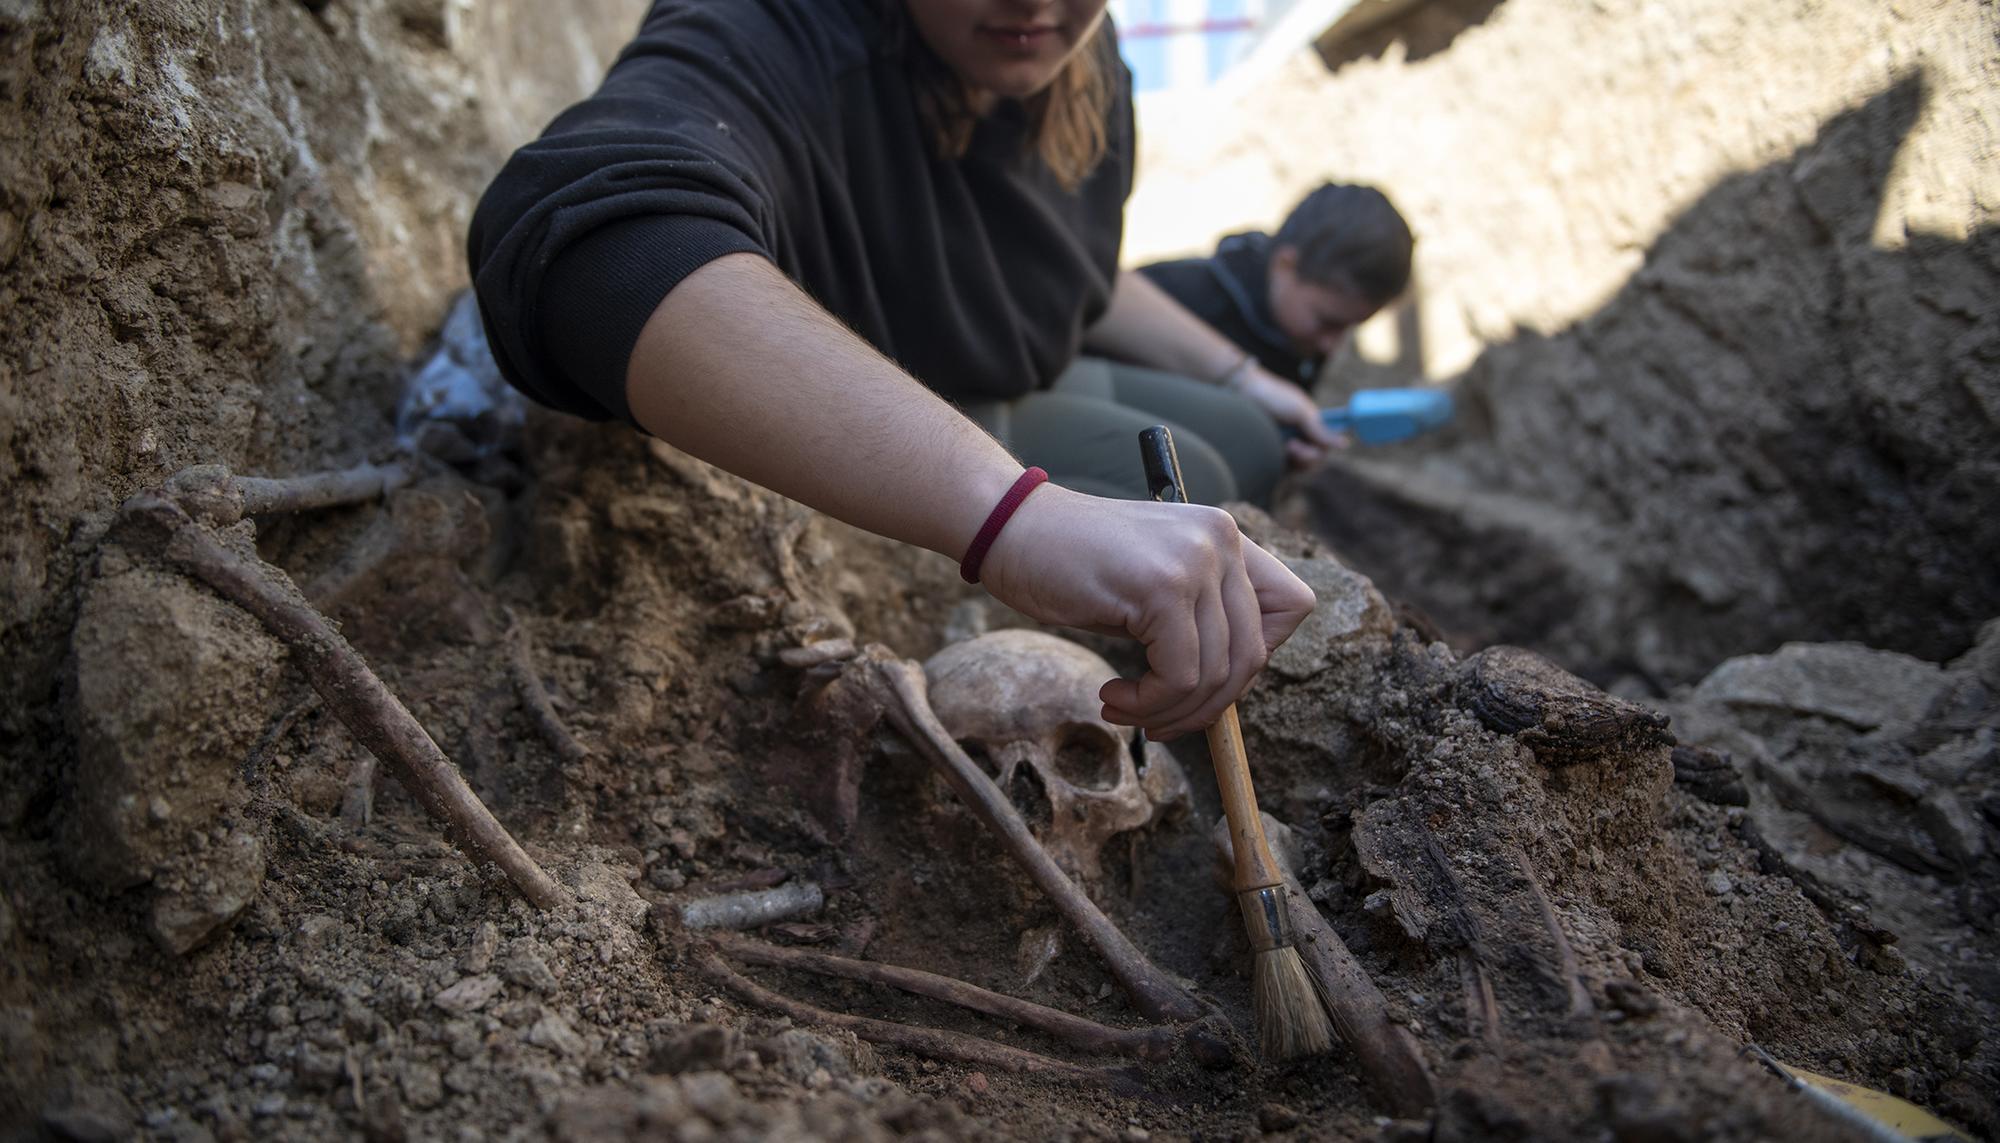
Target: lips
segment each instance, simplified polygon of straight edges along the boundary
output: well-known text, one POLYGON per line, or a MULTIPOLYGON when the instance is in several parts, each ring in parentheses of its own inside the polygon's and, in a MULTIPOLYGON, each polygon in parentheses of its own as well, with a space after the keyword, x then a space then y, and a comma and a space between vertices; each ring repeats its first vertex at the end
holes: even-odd
POLYGON ((1032 50, 1046 43, 1053 42, 1059 36, 1060 28, 1055 25, 1035 25, 1001 26, 990 25, 979 28, 980 35, 1005 47, 1021 50, 1032 50))

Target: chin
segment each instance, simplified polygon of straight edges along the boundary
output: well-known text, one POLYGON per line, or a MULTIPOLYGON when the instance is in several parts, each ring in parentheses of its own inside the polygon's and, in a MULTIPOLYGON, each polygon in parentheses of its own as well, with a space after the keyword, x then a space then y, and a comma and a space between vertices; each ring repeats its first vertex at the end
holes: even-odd
POLYGON ((1026 100, 1046 90, 1055 78, 1055 71, 1045 73, 1038 71, 1024 74, 1020 71, 1010 69, 994 75, 977 85, 1002 98, 1018 100, 1026 100))

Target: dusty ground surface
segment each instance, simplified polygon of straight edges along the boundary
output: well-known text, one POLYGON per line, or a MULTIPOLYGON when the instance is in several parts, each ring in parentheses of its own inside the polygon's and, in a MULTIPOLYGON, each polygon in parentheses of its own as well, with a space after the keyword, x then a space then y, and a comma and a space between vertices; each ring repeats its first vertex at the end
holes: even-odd
MULTIPOLYGON (((296 655, 237 610, 106 532, 121 499, 197 462, 274 476, 340 466, 394 448, 394 395, 456 284, 464 212, 503 147, 598 72, 633 15, 608 1, 552 26, 535 6, 424 3, 0 5, 6 111, 1 175, 0 538, 0 1131, 22 1138, 932 1138, 1849 1139, 1739 1054, 1752 1041, 1786 1062, 1908 1095, 1984 1134, 1995 1133, 1994 633, 1971 622, 1928 657, 1821 645, 1619 681, 1617 699, 1543 661, 1481 647, 1515 637, 1501 591, 1435 629, 1335 561, 1371 562, 1350 535, 1312 541, 1246 514, 1245 527, 1298 562, 1323 604, 1243 707, 1265 807, 1295 831, 1298 877, 1417 1040, 1440 1088, 1435 1114, 1395 1121, 1347 1055, 1282 1067, 1150 1064, 1096 1087, 939 1062, 772 1016, 703 978, 673 906, 719 886, 779 876, 824 887, 824 911, 765 936, 947 973, 1118 1025, 1138 1020, 1110 979, 893 733, 825 721, 784 648, 847 636, 922 658, 957 633, 1017 621, 977 606, 945 562, 867 539, 626 432, 535 417, 518 452, 479 482, 440 468, 383 501, 235 526, 226 540, 283 568, 365 656, 574 902, 542 912, 455 850, 303 681, 296 655), (533 644, 534 670, 592 759, 565 767, 528 717, 508 666, 510 611, 533 644), (856 815, 843 835, 837 777, 857 764, 856 815)), ((1195 812, 1110 846, 1095 895, 1141 946, 1247 1035, 1245 955, 1230 901, 1211 883, 1213 786, 1198 750, 1183 751, 1195 812)), ((950 1028, 1068 1057, 1044 1037, 881 989, 756 968, 761 983, 825 1007, 950 1028)), ((1454 501, 1436 553, 1551 579, 1508 562, 1526 497, 1473 516, 1454 501)), ((1956 421, 1932 440, 1953 472, 1978 459, 1956 421)), ((1854 557, 1887 583, 1902 569, 1870 538, 1854 557)), ((1675 495, 1607 471, 1599 483, 1641 500, 1675 495)), ((1970 240, 1937 249, 1945 273, 1985 248, 1970 240)), ((1908 624, 1945 614, 1913 591, 1908 624)), ((1554 590, 1536 598, 1557 619, 1576 603, 1554 590)), ((1129 650, 1091 641, 1123 669, 1129 650)))
MULTIPOLYGON (((531 489, 511 500, 443 474, 375 505, 265 528, 260 550, 305 583, 343 551, 377 553, 329 608, 506 822, 576 895, 576 903, 541 913, 461 858, 390 782, 366 825, 342 814, 364 754, 245 617, 116 543, 103 547, 84 592, 70 702, 84 773, 53 824, 8 837, 9 1096, 17 1123, 60 1136, 554 1138, 825 1136, 1481 1138, 1849 1138, 1739 1054, 1752 1041, 1789 1063, 1901 1091, 1986 1131, 1994 1126, 1992 954, 1965 940, 1966 961, 1898 956, 1883 924, 1758 846, 1745 811, 1677 772, 1661 718, 1542 664, 1523 676, 1494 650, 1468 661, 1397 620, 1387 601, 1311 543, 1245 517, 1315 585, 1323 604, 1244 706, 1266 806, 1297 831, 1299 877, 1417 1037, 1441 1087, 1435 1118, 1393 1123, 1345 1056, 1281 1067, 1150 1064, 1105 1090, 944 1064, 771 1018, 699 976, 673 906, 706 888, 776 870, 830 890, 825 911, 767 936, 945 973, 1120 1025, 1136 1021, 1108 976, 895 738, 813 721, 809 686, 773 658, 786 645, 854 634, 920 654, 979 621, 942 564, 853 535, 657 445, 551 419, 535 424, 531 489), (529 723, 507 674, 500 607, 526 617, 541 674, 593 762, 567 775, 529 723), (862 761, 860 814, 847 837, 830 838, 828 803, 797 778, 850 752, 862 761), (445 519, 464 545, 378 543, 385 519, 445 519), (1058 952, 1030 984, 1023 935, 1055 931, 1058 952)), ((1213 789, 1194 752, 1195 814, 1111 847, 1097 896, 1161 964, 1247 1032, 1244 953, 1229 899, 1210 882, 1213 789)), ((751 969, 766 985, 825 1007, 958 1029, 1061 1056, 1043 1037, 868 987, 751 969)), ((1985 660, 1937 677, 1976 750, 1997 716, 1985 660)), ((1700 700, 1743 706, 1748 684, 1700 700)))

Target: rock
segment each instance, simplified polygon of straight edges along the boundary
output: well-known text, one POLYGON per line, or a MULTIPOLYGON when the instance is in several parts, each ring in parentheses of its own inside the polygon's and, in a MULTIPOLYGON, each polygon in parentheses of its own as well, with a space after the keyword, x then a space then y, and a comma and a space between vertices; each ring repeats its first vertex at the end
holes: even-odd
POLYGON ((1725 872, 1719 870, 1710 874, 1706 881, 1707 888, 1710 893, 1718 896, 1727 895, 1733 891, 1734 885, 1731 879, 1725 872))
POLYGON ((1635 981, 1615 978, 1605 985, 1607 998, 1615 1009, 1633 1017, 1652 1016, 1660 1010, 1659 997, 1635 981))
POLYGON ((1298 1126, 1303 1120, 1300 1113, 1286 1105, 1274 1102, 1266 1102, 1259 1107, 1257 1115, 1260 1130, 1267 1134, 1288 1131, 1298 1126))
POLYGON ((549 1012, 534 1023, 527 1033, 528 1043, 547 1048, 561 1056, 574 1056, 583 1054, 587 1047, 585 1040, 569 1024, 563 1017, 549 1012))
POLYGON ((169 953, 182 956, 209 940, 253 901, 264 882, 266 867, 263 843, 253 834, 237 831, 199 853, 171 861, 157 875, 157 889, 149 916, 149 929, 156 942, 169 953))
POLYGON ((1613 1138, 1619 1143, 1693 1143, 1699 1136, 1693 1116, 1677 1102, 1665 1096, 1659 1081, 1649 1076, 1618 1074, 1597 1080, 1595 1092, 1600 1112, 1611 1124, 1613 1138))
POLYGON ((610 866, 599 861, 584 861, 561 872, 561 878, 581 899, 610 909, 614 917, 627 926, 636 927, 642 923, 650 907, 637 893, 626 878, 610 866))
POLYGON ((1985 829, 1959 795, 1947 792, 1936 794, 1925 800, 1919 809, 1919 818, 1941 852, 1969 869, 1987 851, 1985 829))
POLYGON ((690 1109, 719 1126, 729 1124, 741 1112, 743 1101, 734 1081, 722 1072, 708 1071, 680 1076, 680 1087, 690 1109))
POLYGON ((1720 751, 1698 746, 1675 746, 1671 755, 1675 783, 1697 797, 1714 804, 1730 806, 1748 806, 1749 800, 1747 788, 1730 755, 1720 751))
POLYGON ((1034 983, 1062 951, 1061 929, 1057 926, 1043 926, 1026 930, 1021 933, 1016 950, 1016 966, 1022 977, 1022 987, 1034 983))
POLYGON ((711 1024, 692 1024, 676 1030, 653 1053, 650 1069, 656 1073, 676 1075, 695 1071, 720 1069, 741 1051, 741 1036, 734 1030, 711 1024))
POLYGON ((476 975, 463 978, 439 993, 432 1001, 437 1007, 451 1013, 462 1014, 478 1010, 494 998, 502 990, 502 982, 498 977, 490 975, 476 975))
POLYGON ((498 926, 489 921, 478 924, 458 963, 461 971, 468 974, 483 974, 490 968, 500 942, 498 926))
POLYGON ((405 1101, 411 1106, 420 1110, 427 1110, 438 1106, 443 1100, 444 1094, 441 1076, 435 1066, 419 1061, 405 1061, 397 1073, 399 1086, 405 1101))
POLYGON ((1386 638, 1394 629, 1394 617, 1388 604, 1369 579, 1331 559, 1286 560, 1288 567, 1312 588, 1318 601, 1314 611, 1272 655, 1267 666, 1278 675, 1295 680, 1307 678, 1326 667, 1335 653, 1346 643, 1371 637, 1386 638))
POLYGON ((1995 767, 2000 760, 2000 734, 1992 727, 1980 727, 1974 733, 1954 738, 1934 748, 1917 760, 1917 772, 1930 782, 1946 785, 1957 785, 1978 769, 1995 767))
POLYGON ((206 830, 244 797, 237 770, 272 716, 284 652, 253 618, 182 577, 140 564, 106 558, 86 587, 71 645, 75 665, 68 714, 77 749, 76 796, 72 843, 65 848, 81 874, 103 889, 116 891, 145 882, 188 848, 192 833, 206 830))
POLYGON ((546 995, 557 990, 559 981, 539 952, 540 945, 530 938, 511 942, 499 964, 499 973, 506 982, 546 995))
POLYGON ((830 1079, 850 1079, 856 1074, 853 1063, 847 1052, 824 1037, 801 1029, 790 1029, 756 1043, 754 1050, 765 1065, 783 1077, 796 1083, 809 1084, 816 1072, 825 1072, 830 1079))
POLYGON ((1896 652, 1877 650, 1853 643, 1791 644, 1772 654, 1743 656, 1723 662, 1694 689, 1694 701, 1741 707, 1768 708, 1835 719, 1864 730, 1913 722, 1925 715, 1947 682, 1945 672, 1939 665, 1896 652))

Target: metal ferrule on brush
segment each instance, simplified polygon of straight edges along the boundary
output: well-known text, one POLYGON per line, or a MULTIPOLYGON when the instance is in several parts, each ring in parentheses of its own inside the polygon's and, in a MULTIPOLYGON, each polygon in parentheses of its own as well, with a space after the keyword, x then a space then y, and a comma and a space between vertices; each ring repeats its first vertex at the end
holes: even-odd
POLYGON ((1293 930, 1285 903, 1285 889, 1281 884, 1244 891, 1238 894, 1238 902, 1245 921, 1247 933, 1254 953, 1291 946, 1295 943, 1293 930))

